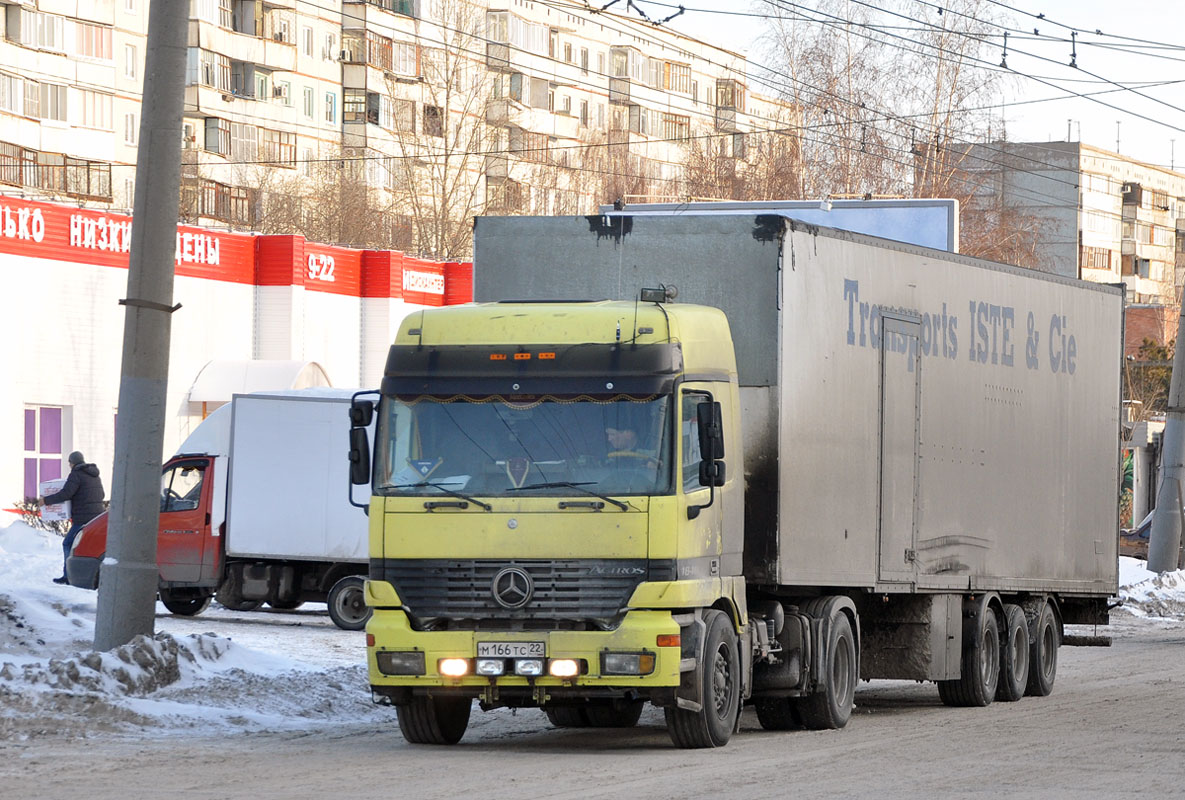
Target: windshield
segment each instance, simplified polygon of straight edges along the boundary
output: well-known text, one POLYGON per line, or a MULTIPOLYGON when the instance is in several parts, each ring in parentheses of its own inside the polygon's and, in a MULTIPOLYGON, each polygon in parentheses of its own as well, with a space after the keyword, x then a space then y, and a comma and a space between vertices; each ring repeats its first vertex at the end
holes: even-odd
POLYGON ((666 494, 671 492, 671 445, 668 397, 584 396, 578 398, 558 396, 506 397, 384 397, 377 439, 376 492, 385 495, 436 495, 451 491, 474 495, 666 494))

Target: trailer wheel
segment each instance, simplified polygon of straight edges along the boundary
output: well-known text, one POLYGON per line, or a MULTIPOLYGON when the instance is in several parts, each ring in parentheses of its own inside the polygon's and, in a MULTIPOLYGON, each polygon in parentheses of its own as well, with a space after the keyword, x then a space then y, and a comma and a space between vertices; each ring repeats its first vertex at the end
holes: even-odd
POLYGON ((756 714, 761 727, 766 730, 794 730, 802 727, 802 720, 799 708, 799 700, 785 697, 762 697, 756 699, 754 703, 756 714))
POLYGON ((161 603, 172 613, 181 616, 197 616, 207 609, 211 602, 211 596, 194 597, 190 596, 174 596, 166 590, 160 590, 161 603))
POLYGON ((546 716, 553 726, 564 728, 578 728, 589 727, 590 723, 583 707, 569 706, 557 706, 544 709, 546 716))
POLYGON ((366 605, 364 593, 364 577, 352 575, 338 580, 329 591, 327 599, 328 611, 333 622, 341 629, 355 631, 363 630, 371 615, 371 609, 366 605))
POLYGON ((727 615, 718 610, 710 610, 705 613, 705 641, 703 661, 697 667, 701 684, 702 708, 697 712, 668 705, 664 710, 668 732, 675 745, 682 748, 703 748, 724 746, 729 741, 738 713, 740 698, 740 663, 737 638, 727 615))
POLYGON ((1012 604, 1005 605, 1005 628, 1002 642, 1000 675, 995 700, 1011 702, 1019 700, 1025 693, 1029 674, 1030 656, 1027 622, 1022 607, 1012 604))
POLYGON ((1060 645, 1060 634, 1052 608, 1048 601, 1043 603, 1033 625, 1033 642, 1030 647, 1029 672, 1025 694, 1031 696, 1048 696, 1052 691, 1056 676, 1058 649, 1060 645))
POLYGON ((964 636, 969 640, 962 653, 961 678, 938 681, 939 694, 943 703, 950 706, 982 707, 991 704, 996 694, 1000 673, 1001 662, 999 628, 995 612, 985 606, 979 615, 974 628, 968 637, 966 627, 964 636))
POLYGON ((277 610, 293 610, 297 609, 303 605, 304 601, 299 599, 282 601, 281 600, 273 601, 269 601, 268 605, 277 610))
POLYGON ((409 743, 420 744, 455 744, 461 740, 468 726, 472 702, 468 697, 413 697, 409 704, 397 706, 397 719, 402 734, 409 743))
POLYGON ((799 700, 799 711, 804 726, 809 729, 819 730, 843 728, 849 720, 854 704, 854 694, 858 679, 858 667, 855 641, 850 622, 846 614, 838 612, 832 620, 823 656, 825 660, 824 669, 825 685, 822 691, 799 700))

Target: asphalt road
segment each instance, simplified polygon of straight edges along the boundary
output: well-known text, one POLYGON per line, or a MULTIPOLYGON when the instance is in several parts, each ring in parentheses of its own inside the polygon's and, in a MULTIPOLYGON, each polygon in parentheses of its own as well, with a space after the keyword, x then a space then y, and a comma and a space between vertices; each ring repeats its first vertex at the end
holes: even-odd
POLYGON ((671 746, 658 711, 648 708, 637 728, 628 730, 557 730, 538 711, 481 713, 475 709, 468 736, 456 747, 409 746, 402 740, 392 713, 389 724, 331 726, 298 733, 253 733, 211 738, 198 733, 152 732, 137 737, 55 738, 5 743, 0 752, 0 797, 7 798, 272 798, 647 798, 756 797, 981 798, 1026 797, 1116 798, 1185 796, 1185 623, 1137 620, 1121 614, 1107 632, 1115 638, 1111 648, 1063 647, 1053 695, 975 709, 944 708, 933 685, 896 682, 861 684, 852 721, 843 731, 764 733, 750 710, 745 712, 741 731, 727 747, 711 751, 682 751, 671 746))

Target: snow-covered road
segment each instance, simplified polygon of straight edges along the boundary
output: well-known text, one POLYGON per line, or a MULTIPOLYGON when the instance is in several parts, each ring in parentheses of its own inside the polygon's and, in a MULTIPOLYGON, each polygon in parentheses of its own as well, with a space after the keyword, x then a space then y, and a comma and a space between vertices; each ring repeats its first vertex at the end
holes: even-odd
POLYGON ((400 738, 392 710, 371 704, 364 668, 364 635, 334 628, 320 605, 289 611, 231 612, 216 606, 197 618, 175 618, 158 605, 157 637, 102 654, 91 652, 96 594, 50 583, 60 564, 60 538, 5 519, 0 524, 0 798, 122 798, 144 794, 127 788, 134 782, 167 797, 390 796, 421 797, 496 796, 609 797, 820 796, 919 797, 1171 796, 1185 792, 1185 729, 1178 710, 1185 706, 1185 575, 1154 576, 1129 558, 1120 560, 1127 609, 1114 615, 1112 648, 1063 648, 1054 696, 979 709, 945 709, 933 685, 896 682, 862 683, 853 720, 844 731, 765 733, 747 711, 742 733, 721 751, 678 751, 670 746, 659 712, 650 708, 632 730, 555 730, 538 711, 475 713, 464 742, 456 748, 410 747, 400 738))

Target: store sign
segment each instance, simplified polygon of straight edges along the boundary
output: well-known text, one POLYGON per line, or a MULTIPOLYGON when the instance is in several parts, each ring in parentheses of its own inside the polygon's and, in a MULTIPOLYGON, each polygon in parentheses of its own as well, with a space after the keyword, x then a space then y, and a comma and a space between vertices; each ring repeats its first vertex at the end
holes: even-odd
POLYGON ((22 240, 29 240, 40 243, 44 239, 45 233, 45 220, 41 210, 37 208, 21 207, 15 208, 5 205, 0 205, 0 237, 22 240))
POLYGON ((403 291, 408 292, 417 292, 444 295, 444 278, 442 274, 409 270, 405 269, 403 273, 403 291))

